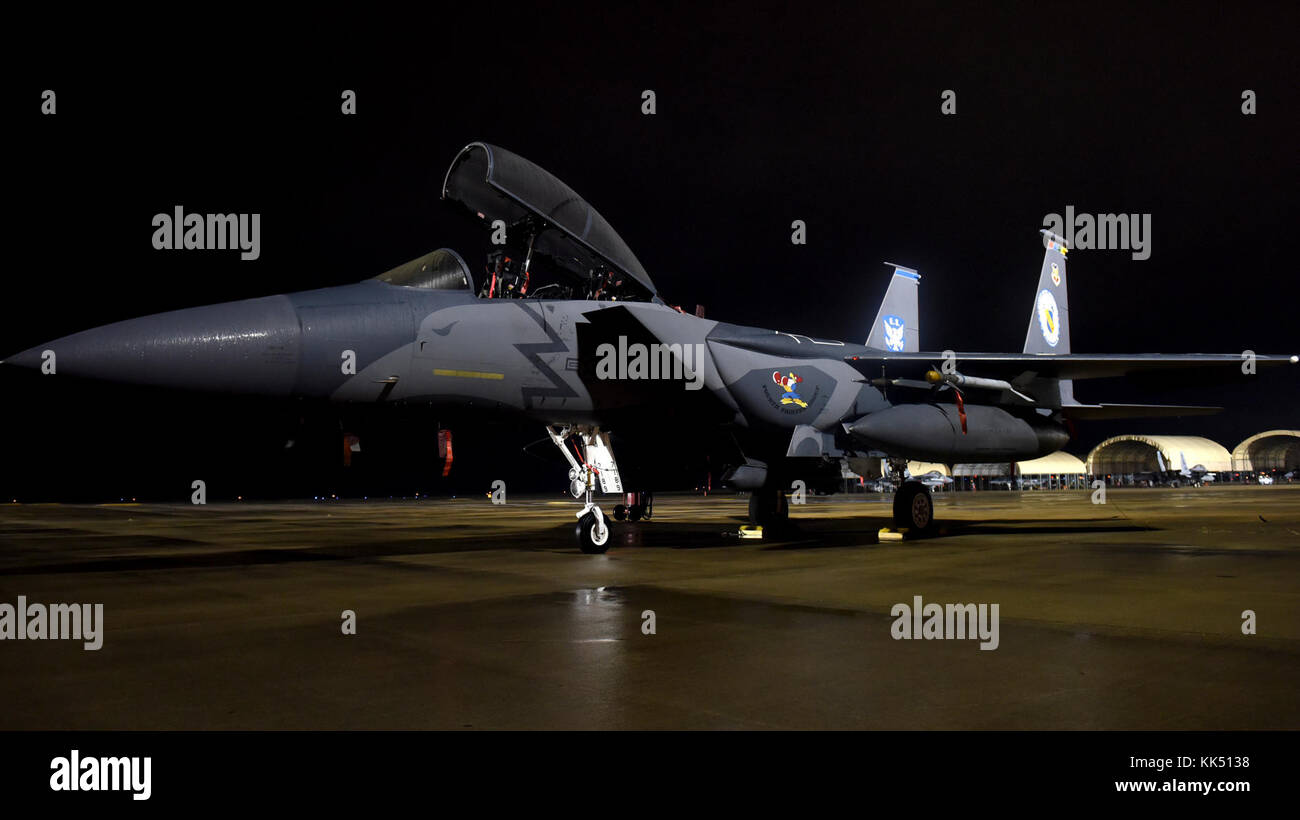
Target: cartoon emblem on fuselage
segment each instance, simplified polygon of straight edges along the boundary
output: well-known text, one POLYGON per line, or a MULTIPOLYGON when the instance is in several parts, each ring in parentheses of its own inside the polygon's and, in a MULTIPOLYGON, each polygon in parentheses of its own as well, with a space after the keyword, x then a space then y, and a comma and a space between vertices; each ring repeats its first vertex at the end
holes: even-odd
POLYGON ((1060 286, 1061 280, 1058 263, 1053 262, 1051 265, 1051 278, 1054 286, 1060 286))
POLYGON ((784 390, 780 404, 787 405, 793 404, 806 409, 807 404, 795 389, 797 384, 803 379, 791 372, 783 376, 780 371, 774 371, 772 377, 774 382, 784 390))
POLYGON ((904 336, 905 328, 904 320, 899 316, 890 314, 883 317, 882 321, 886 348, 893 352, 903 352, 905 345, 905 340, 904 336))

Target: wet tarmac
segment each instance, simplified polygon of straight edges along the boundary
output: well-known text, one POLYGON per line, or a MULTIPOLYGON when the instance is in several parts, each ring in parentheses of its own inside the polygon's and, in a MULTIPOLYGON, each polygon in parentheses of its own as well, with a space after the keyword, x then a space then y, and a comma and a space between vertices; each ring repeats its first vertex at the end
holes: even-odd
POLYGON ((619 526, 608 555, 583 555, 575 548, 574 501, 513 497, 502 507, 482 499, 185 505, 0 505, 0 603, 103 603, 103 648, 89 652, 76 640, 0 640, 0 729, 473 729, 548 728, 1213 729, 1300 728, 1300 486, 1112 490, 1105 505, 1093 505, 1087 492, 943 493, 936 498, 944 534, 925 540, 877 543, 891 509, 884 495, 816 497, 792 509, 792 527, 758 542, 734 538, 747 508, 743 495, 660 496, 653 521, 619 526), (976 640, 895 640, 892 608, 916 597, 927 603, 998 604, 998 647, 984 652, 976 640), (356 635, 343 635, 343 610, 355 612, 356 635), (1256 635, 1243 634, 1243 611, 1254 611, 1256 635))

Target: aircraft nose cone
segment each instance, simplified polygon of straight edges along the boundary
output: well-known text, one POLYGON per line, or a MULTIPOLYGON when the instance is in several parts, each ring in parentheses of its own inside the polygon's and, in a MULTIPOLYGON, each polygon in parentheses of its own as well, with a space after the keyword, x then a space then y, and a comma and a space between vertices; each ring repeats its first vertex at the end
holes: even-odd
POLYGON ((40 370, 47 373, 147 385, 226 392, 286 396, 293 390, 297 375, 301 330, 296 312, 287 296, 275 296, 173 311, 128 320, 73 334, 6 358, 3 363, 40 370))

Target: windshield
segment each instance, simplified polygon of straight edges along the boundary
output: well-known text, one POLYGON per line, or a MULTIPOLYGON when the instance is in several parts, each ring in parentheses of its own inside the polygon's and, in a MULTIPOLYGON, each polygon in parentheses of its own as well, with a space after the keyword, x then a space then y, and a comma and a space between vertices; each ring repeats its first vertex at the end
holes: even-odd
POLYGON ((392 285, 437 290, 472 290, 472 278, 468 268, 458 254, 454 251, 444 248, 432 252, 398 266, 374 278, 392 285))

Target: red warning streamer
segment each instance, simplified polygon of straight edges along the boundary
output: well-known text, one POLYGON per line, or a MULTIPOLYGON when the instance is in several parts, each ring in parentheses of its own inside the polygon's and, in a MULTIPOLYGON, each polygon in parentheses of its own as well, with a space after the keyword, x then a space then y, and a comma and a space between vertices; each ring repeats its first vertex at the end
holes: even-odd
POLYGON ((439 456, 444 459, 444 464, 442 472, 443 477, 448 476, 453 464, 452 432, 448 429, 438 430, 438 442, 439 456))

